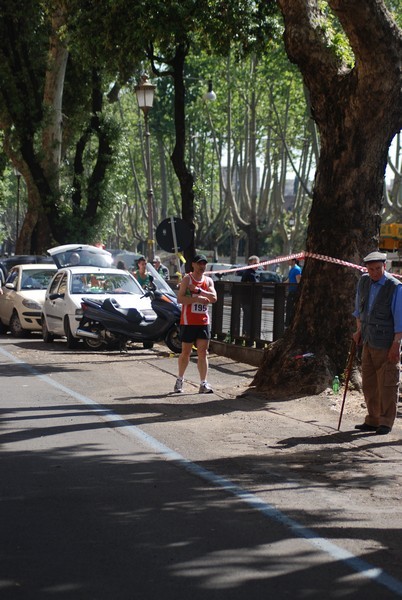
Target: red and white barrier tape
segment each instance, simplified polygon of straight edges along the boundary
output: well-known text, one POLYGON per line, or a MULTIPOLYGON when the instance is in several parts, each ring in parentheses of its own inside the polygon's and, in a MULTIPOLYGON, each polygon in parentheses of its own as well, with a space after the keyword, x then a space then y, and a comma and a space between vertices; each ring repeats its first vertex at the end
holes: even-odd
MULTIPOLYGON (((263 267, 267 265, 287 262, 294 259, 298 260, 307 258, 311 258, 356 269, 365 272, 367 271, 366 267, 340 259, 327 256, 315 253, 307 252, 302 252, 280 257, 260 262, 259 264, 240 266, 240 267, 223 270, 211 271, 206 272, 207 275, 216 274, 234 273, 249 269, 254 269, 257 267, 263 267)), ((402 275, 396 274, 391 274, 398 278, 402 278, 402 275)))

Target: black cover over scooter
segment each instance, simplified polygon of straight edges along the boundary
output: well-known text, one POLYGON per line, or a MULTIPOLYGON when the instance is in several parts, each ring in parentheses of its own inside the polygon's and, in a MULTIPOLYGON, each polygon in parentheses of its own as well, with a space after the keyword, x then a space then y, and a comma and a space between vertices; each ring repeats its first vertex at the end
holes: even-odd
POLYGON ((127 341, 142 342, 144 347, 151 348, 154 342, 164 341, 171 350, 176 353, 181 353, 181 344, 179 336, 179 330, 181 307, 174 298, 155 289, 146 291, 145 296, 150 297, 152 308, 156 314, 156 319, 151 318, 135 308, 122 308, 114 297, 102 301, 84 297, 82 302, 83 314, 76 335, 84 339, 88 346, 94 349, 103 345, 116 346, 116 341, 120 342, 120 346, 124 346, 127 341))
POLYGON ((127 320, 132 323, 139 323, 145 318, 143 313, 136 308, 122 308, 114 298, 108 298, 103 301, 102 308, 105 310, 114 313, 116 312, 121 314, 127 320))

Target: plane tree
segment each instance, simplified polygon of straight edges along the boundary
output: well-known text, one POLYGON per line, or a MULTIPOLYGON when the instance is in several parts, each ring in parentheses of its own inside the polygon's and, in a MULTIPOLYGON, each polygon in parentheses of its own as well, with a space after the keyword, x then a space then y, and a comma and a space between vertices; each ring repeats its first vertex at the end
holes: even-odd
POLYGON ((93 60, 84 63, 78 53, 74 56, 71 50, 67 33, 68 3, 63 0, 22 0, 16 4, 0 0, 0 126, 3 152, 23 177, 27 191, 27 209, 16 246, 16 253, 41 252, 56 242, 91 240, 95 241, 102 211, 108 210, 107 176, 113 162, 113 148, 117 138, 117 130, 114 123, 104 118, 102 113, 104 85, 102 67, 93 60))
POLYGON ((319 131, 320 148, 307 233, 306 250, 310 255, 305 260, 295 318, 283 339, 275 343, 266 351, 263 362, 254 380, 255 387, 269 394, 298 392, 304 394, 319 392, 327 386, 334 375, 343 372, 354 326, 352 314, 354 292, 360 273, 358 269, 310 256, 319 255, 359 265, 366 254, 378 247, 385 172, 389 147, 393 138, 402 127, 402 78, 400 67, 402 52, 402 33, 382 0, 277 0, 283 16, 285 45, 288 56, 299 68, 310 97, 311 113, 319 131), (295 360, 294 355, 310 351, 316 356, 305 363, 295 360), (346 52, 339 52, 341 40, 346 52))
MULTIPOLYGON (((263 55, 250 54, 239 62, 230 56, 216 66, 213 72, 217 86, 218 99, 213 103, 199 102, 198 111, 207 112, 213 139, 208 142, 214 146, 219 167, 219 188, 216 192, 221 209, 215 219, 208 217, 212 212, 204 209, 197 221, 198 230, 209 243, 205 247, 213 247, 213 241, 224 235, 231 235, 231 261, 235 263, 239 254, 236 242, 241 236, 245 242, 245 253, 260 255, 287 252, 295 246, 299 249, 304 248, 304 240, 298 240, 301 231, 305 232, 306 213, 310 204, 311 174, 315 165, 313 146, 301 79, 294 66, 290 64, 280 46, 280 39, 269 42, 269 50, 263 55), (294 186, 294 199, 286 198, 288 180, 293 178, 299 184, 294 186)), ((191 122, 195 121, 194 109, 191 122)))
MULTIPOLYGON (((174 148, 171 157, 172 163, 180 185, 182 204, 182 217, 188 224, 191 230, 195 231, 194 208, 195 193, 194 188, 194 175, 188 166, 188 152, 186 148, 186 60, 192 46, 211 50, 217 54, 229 54, 233 39, 243 55, 264 48, 272 32, 272 16, 274 9, 273 2, 260 2, 251 3, 246 0, 236 3, 223 3, 210 1, 206 3, 180 0, 182 1, 165 3, 162 12, 167 18, 154 20, 155 35, 153 43, 148 46, 148 56, 151 61, 154 73, 161 76, 168 75, 172 78, 174 86, 174 119, 176 136, 174 148), (167 30, 166 21, 171 25, 167 30)), ((185 252, 186 259, 190 259, 195 250, 195 235, 193 243, 185 252)), ((153 1, 151 11, 155 12, 153 1)))

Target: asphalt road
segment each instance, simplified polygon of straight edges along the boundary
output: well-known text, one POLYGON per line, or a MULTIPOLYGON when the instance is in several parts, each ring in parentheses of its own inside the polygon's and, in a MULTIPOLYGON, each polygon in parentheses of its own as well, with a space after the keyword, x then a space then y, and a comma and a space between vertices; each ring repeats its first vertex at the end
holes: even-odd
POLYGON ((386 443, 369 435, 356 436, 346 430, 356 415, 345 412, 345 431, 336 432, 337 415, 330 413, 334 406, 308 405, 300 401, 269 405, 262 397, 243 395, 254 374, 254 368, 211 355, 210 381, 216 392, 207 396, 197 394, 198 380, 195 363, 189 365, 184 395, 172 395, 177 362, 161 346, 152 352, 137 348, 122 356, 117 352, 68 351, 62 341, 47 346, 38 338, 16 340, 4 335, 0 339, 1 447, 0 451, 1 511, 0 581, 1 599, 165 600, 310 599, 336 598, 383 599, 402 597, 400 477, 401 452, 399 424, 386 443))

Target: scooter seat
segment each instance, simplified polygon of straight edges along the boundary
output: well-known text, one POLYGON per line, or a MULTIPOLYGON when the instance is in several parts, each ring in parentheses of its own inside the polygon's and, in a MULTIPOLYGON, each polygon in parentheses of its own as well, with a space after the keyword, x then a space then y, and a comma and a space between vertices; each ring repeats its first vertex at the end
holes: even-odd
POLYGON ((110 312, 117 312, 124 316, 129 322, 133 323, 137 323, 141 322, 144 318, 144 314, 135 308, 122 308, 114 298, 110 299, 106 299, 103 303, 103 308, 110 312))
POLYGON ((126 317, 129 322, 137 323, 141 322, 144 318, 144 316, 138 309, 134 308, 130 308, 126 309, 120 309, 120 311, 126 311, 126 317))

